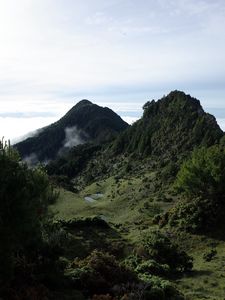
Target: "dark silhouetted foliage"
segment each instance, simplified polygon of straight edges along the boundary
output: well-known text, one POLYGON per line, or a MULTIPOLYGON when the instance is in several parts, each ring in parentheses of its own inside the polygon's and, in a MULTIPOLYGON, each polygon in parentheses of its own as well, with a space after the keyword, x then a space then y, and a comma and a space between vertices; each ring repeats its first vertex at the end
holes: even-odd
POLYGON ((41 168, 33 169, 28 169, 27 164, 22 164, 14 150, 6 147, 0 151, 0 281, 6 280, 9 281, 13 277, 16 258, 21 255, 31 254, 42 241, 42 228, 46 217, 48 204, 53 201, 56 195, 51 187, 46 174, 41 168))

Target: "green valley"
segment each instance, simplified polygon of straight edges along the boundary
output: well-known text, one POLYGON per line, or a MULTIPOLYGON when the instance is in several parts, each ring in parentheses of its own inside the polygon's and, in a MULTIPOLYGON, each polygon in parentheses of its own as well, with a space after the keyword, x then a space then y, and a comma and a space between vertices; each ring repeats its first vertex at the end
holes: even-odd
MULTIPOLYGON (((49 145, 44 135, 51 135, 51 127, 57 132, 57 127, 64 119, 69 124, 74 124, 81 111, 77 112, 82 106, 82 116, 89 116, 89 132, 94 137, 71 147, 66 151, 55 156, 45 165, 28 168, 16 155, 15 150, 8 146, 1 145, 1 164, 7 156, 19 169, 24 167, 30 175, 28 182, 33 182, 33 174, 39 170, 40 178, 32 184, 40 187, 33 196, 24 186, 24 197, 39 199, 45 210, 43 219, 38 219, 39 240, 37 246, 31 239, 29 246, 20 241, 8 247, 12 250, 9 259, 14 262, 11 276, 6 285, 3 277, 0 278, 5 285, 0 291, 1 299, 6 299, 111 300, 193 300, 201 299, 223 300, 225 292, 225 232, 224 210, 225 206, 225 136, 213 116, 205 113, 199 101, 180 91, 174 91, 161 99, 149 101, 143 107, 144 112, 142 118, 129 126, 110 112, 106 122, 105 115, 106 109, 96 108, 88 101, 78 103, 75 110, 70 111, 60 122, 50 126, 39 136, 16 146, 23 156, 26 151, 34 151, 38 143, 37 154, 44 159, 45 147, 42 155, 40 151, 42 143, 49 145), (48 180, 43 195, 41 188, 45 182, 41 178, 48 180), (17 288, 25 285, 24 289, 17 288)), ((82 129, 87 131, 85 119, 82 129)), ((61 133, 67 127, 60 127, 61 133)), ((32 206, 29 213, 34 213, 32 206)), ((2 164, 6 171, 8 166, 2 164)))

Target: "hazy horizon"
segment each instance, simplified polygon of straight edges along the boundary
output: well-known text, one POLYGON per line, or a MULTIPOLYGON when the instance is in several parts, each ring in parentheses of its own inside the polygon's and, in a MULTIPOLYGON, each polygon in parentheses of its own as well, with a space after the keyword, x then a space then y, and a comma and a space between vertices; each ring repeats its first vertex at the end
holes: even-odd
MULTIPOLYGON (((4 135, 5 139, 10 139, 13 144, 35 134, 37 130, 43 127, 51 124, 55 122, 65 115, 72 106, 77 105, 75 104, 82 100, 72 103, 70 107, 66 105, 63 111, 55 115, 54 116, 50 114, 45 117, 36 115, 37 116, 26 116, 26 113, 18 115, 12 113, 4 117, 9 123, 13 120, 17 127, 16 129, 17 135, 10 135, 11 128, 9 127, 8 135, 4 135), (27 129, 29 125, 29 131, 27 129)), ((137 120, 142 116, 143 112, 142 107, 146 101, 139 107, 139 104, 131 103, 131 107, 127 107, 127 103, 120 103, 112 102, 114 103, 106 102, 107 103, 98 102, 98 103, 90 99, 89 100, 93 103, 104 107, 108 107, 113 110, 125 121, 129 124, 131 124, 137 120)), ((215 116, 220 115, 219 110, 216 110, 209 107, 208 108, 203 106, 204 111, 215 116)), ((221 118, 217 117, 217 122, 221 129, 225 132, 225 118, 221 118)), ((158 99, 153 98, 157 101, 158 99)), ((2 127, 0 123, 0 128, 2 127)), ((0 121, 1 123, 1 116, 0 121)))
POLYGON ((152 99, 158 99, 173 90, 181 90, 200 100, 205 111, 215 115, 221 127, 225 130, 225 20, 225 5, 224 0, 211 1, 207 0, 143 0, 139 1, 129 0, 89 0, 85 1, 59 0, 17 0, 0 0, 0 135, 11 139, 47 125, 59 119, 79 100, 86 98, 97 104, 110 107, 128 120, 139 117, 144 103, 152 99))

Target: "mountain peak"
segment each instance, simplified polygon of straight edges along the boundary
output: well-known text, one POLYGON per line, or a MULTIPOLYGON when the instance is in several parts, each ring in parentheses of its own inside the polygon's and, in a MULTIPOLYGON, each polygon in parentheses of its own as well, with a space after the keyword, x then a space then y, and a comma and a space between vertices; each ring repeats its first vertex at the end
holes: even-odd
POLYGON ((43 161, 56 158, 58 154, 62 154, 66 150, 71 147, 88 142, 101 143, 110 140, 116 136, 117 134, 125 129, 129 126, 123 119, 109 108, 104 108, 93 103, 86 99, 83 99, 74 106, 58 121, 42 129, 38 135, 31 137, 15 145, 15 146, 23 158, 35 154, 38 161, 43 161))
POLYGON ((164 98, 166 98, 171 101, 179 101, 188 103, 188 105, 191 105, 195 107, 196 108, 201 108, 203 111, 201 104, 199 100, 193 97, 188 94, 184 93, 183 91, 175 90, 173 91, 172 91, 164 98))
POLYGON ((80 107, 89 105, 93 105, 94 104, 90 101, 86 99, 82 99, 82 100, 78 102, 75 106, 76 107, 80 107))
POLYGON ((117 140, 114 148, 116 153, 129 152, 134 152, 143 155, 151 155, 171 157, 190 151, 195 147, 203 145, 209 146, 218 141, 222 137, 223 133, 219 127, 214 117, 204 111, 200 103, 200 101, 180 91, 173 91, 157 101, 153 100, 146 103, 143 107, 144 110, 143 117, 139 120, 131 127, 126 130, 117 140))

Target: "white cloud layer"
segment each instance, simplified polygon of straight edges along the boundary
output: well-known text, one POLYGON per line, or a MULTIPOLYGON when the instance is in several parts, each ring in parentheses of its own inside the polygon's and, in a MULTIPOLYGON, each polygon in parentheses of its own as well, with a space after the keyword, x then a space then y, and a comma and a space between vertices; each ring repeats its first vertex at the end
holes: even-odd
POLYGON ((6 140, 10 139, 12 143, 15 143, 19 141, 24 139, 25 137, 33 135, 36 130, 44 126, 48 125, 52 123, 57 120, 54 118, 41 117, 29 118, 16 118, 8 117, 4 118, 0 117, 0 137, 4 136, 6 140))
POLYGON ((221 119, 223 118, 217 118, 217 121, 222 130, 225 132, 225 118, 221 119))
POLYGON ((225 119, 225 9, 224 0, 143 0, 139 1, 99 0, 19 0, 0 0, 0 113, 19 113, 24 112, 28 114, 49 112, 52 116, 43 116, 43 122, 37 118, 20 120, 19 126, 17 119, 0 118, 0 130, 12 136, 12 131, 7 131, 10 125, 14 128, 14 136, 33 130, 35 126, 41 127, 53 119, 63 115, 74 103, 83 98, 88 98, 100 104, 112 103, 112 108, 130 111, 136 106, 140 107, 150 98, 158 98, 174 89, 181 89, 202 100, 203 106, 212 112, 215 107, 224 110, 225 119))
POLYGON ((122 119, 129 124, 132 124, 139 119, 138 117, 124 116, 122 116, 122 119))

